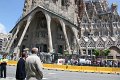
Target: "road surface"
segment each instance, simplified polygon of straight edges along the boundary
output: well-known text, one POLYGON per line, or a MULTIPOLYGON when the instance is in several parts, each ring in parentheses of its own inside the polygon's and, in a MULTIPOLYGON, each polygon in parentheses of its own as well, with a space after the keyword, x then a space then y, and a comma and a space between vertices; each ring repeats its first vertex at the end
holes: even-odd
MULTIPOLYGON (((105 74, 95 73, 91 73, 77 72, 62 71, 50 70, 43 70, 44 72, 44 76, 43 80, 120 80, 120 75, 114 74, 105 74)), ((7 78, 5 79, 1 78, 0 80, 16 80, 15 77, 16 67, 14 66, 7 66, 7 78)))

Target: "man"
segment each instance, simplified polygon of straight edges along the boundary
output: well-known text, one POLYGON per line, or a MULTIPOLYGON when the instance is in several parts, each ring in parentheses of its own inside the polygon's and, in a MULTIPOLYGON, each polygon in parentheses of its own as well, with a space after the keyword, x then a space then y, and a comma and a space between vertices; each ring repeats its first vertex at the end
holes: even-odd
POLYGON ((6 60, 6 55, 3 55, 3 58, 1 60, 1 78, 6 78, 6 67, 8 60, 7 58, 6 60), (4 71, 4 75, 3 77, 3 73, 4 71))
POLYGON ((43 77, 42 66, 43 68, 40 58, 37 56, 38 48, 32 48, 32 52, 31 50, 32 54, 26 58, 26 80, 41 80, 43 77))
POLYGON ((25 80, 26 77, 25 64, 26 53, 24 52, 23 52, 20 59, 19 60, 17 64, 16 75, 16 79, 19 80, 25 80))

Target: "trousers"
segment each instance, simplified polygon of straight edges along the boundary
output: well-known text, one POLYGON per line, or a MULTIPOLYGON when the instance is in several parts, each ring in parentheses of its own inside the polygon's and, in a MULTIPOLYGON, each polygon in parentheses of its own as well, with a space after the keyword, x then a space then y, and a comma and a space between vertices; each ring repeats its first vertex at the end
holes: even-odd
POLYGON ((6 78, 6 65, 2 65, 1 63, 1 72, 0 70, 1 74, 1 78, 6 78), (3 75, 4 72, 4 77, 3 75))

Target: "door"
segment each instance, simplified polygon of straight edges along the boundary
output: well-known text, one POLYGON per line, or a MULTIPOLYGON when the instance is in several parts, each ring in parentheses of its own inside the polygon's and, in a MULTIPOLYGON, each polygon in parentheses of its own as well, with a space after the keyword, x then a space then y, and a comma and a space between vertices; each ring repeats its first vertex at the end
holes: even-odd
POLYGON ((63 53, 63 46, 62 45, 58 45, 58 53, 64 54, 63 53))

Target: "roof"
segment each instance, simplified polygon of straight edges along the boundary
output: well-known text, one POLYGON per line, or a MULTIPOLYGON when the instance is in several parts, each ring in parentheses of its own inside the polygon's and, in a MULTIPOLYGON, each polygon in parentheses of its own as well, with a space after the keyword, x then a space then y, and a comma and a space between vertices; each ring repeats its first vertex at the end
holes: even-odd
POLYGON ((107 39, 107 37, 100 37, 104 40, 102 41, 106 41, 107 39))
POLYGON ((93 40, 96 42, 97 41, 99 37, 93 37, 93 40))
POLYGON ((89 39, 88 37, 84 37, 84 39, 87 43, 89 39))
POLYGON ((22 20, 29 16, 31 13, 39 9, 42 9, 52 14, 53 14, 58 17, 61 18, 72 25, 76 27, 77 27, 77 25, 73 23, 68 19, 67 19, 59 14, 55 13, 54 12, 43 7, 39 5, 39 6, 36 7, 26 15, 21 17, 18 22, 15 26, 10 32, 11 34, 12 32, 22 20))
POLYGON ((115 37, 111 37, 112 40, 115 41, 116 41, 116 38, 115 37))

